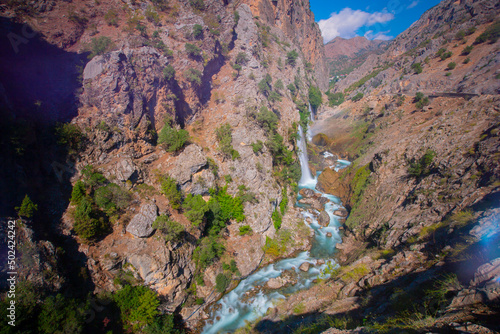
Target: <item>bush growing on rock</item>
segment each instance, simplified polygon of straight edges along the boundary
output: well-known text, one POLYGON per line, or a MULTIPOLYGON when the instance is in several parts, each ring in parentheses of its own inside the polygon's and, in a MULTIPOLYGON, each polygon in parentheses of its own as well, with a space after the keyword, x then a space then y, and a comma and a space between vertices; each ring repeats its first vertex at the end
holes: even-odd
POLYGON ((266 74, 265 78, 261 80, 258 84, 258 88, 261 93, 266 96, 268 96, 272 90, 272 76, 271 78, 270 74, 266 74))
POLYGON ((225 156, 230 157, 234 160, 240 157, 239 152, 234 149, 232 145, 232 129, 228 122, 215 129, 215 131, 217 140, 219 141, 219 149, 225 156))
POLYGON ((278 210, 274 210, 271 217, 272 218, 273 224, 276 230, 279 230, 281 226, 282 222, 282 217, 279 211, 278 210))
POLYGON ((89 47, 91 53, 89 54, 88 58, 91 59, 97 55, 101 55, 107 52, 111 51, 112 48, 114 48, 114 44, 110 38, 106 36, 101 36, 96 38, 92 38, 89 47))
POLYGON ((426 176, 430 174, 430 168, 433 160, 436 154, 433 150, 428 149, 424 155, 419 159, 416 161, 414 160, 410 162, 410 165, 408 169, 408 174, 413 177, 417 177, 418 178, 426 176))
POLYGON ((310 86, 309 87, 308 95, 309 99, 309 102, 312 108, 315 110, 322 104, 322 94, 318 87, 312 85, 310 86))
POLYGON ((364 94, 360 92, 358 93, 353 97, 350 99, 354 102, 356 102, 362 99, 364 95, 364 94))
POLYGON ((278 118, 276 114, 268 109, 266 106, 262 106, 256 116, 256 119, 259 125, 262 127, 266 134, 270 134, 271 133, 277 129, 278 122, 278 118))
POLYGON ((252 228, 248 225, 244 225, 239 227, 239 235, 242 236, 247 234, 251 235, 253 233, 252 228))
POLYGON ((231 281, 231 278, 222 273, 221 273, 216 276, 216 290, 220 293, 222 293, 228 288, 231 281))
POLYGON ((327 94, 329 102, 329 105, 330 107, 337 106, 343 103, 344 101, 344 94, 340 92, 336 93, 331 93, 330 90, 327 94))
POLYGON ((159 300, 155 293, 150 289, 144 286, 135 286, 127 285, 120 290, 114 293, 113 298, 120 310, 121 319, 123 320, 125 329, 132 329, 136 331, 147 325, 151 325, 159 314, 158 307, 160 304, 159 300))
POLYGON ((205 215, 209 209, 208 204, 202 197, 202 196, 198 194, 196 195, 188 194, 184 200, 183 204, 183 208, 185 212, 185 216, 192 222, 194 226, 199 226, 203 222, 205 215))
POLYGON ((223 254, 225 249, 224 245, 218 242, 217 237, 213 236, 207 236, 209 237, 201 238, 200 245, 196 247, 193 253, 193 260, 196 264, 197 268, 202 271, 210 265, 223 254))
POLYGON ((190 0, 190 4, 193 8, 197 10, 202 11, 205 9, 205 4, 203 0, 190 0))
POLYGON ((202 74, 199 70, 191 68, 186 71, 186 79, 191 83, 195 85, 201 85, 201 80, 202 74))
POLYGON ((202 51, 199 47, 195 45, 190 43, 186 43, 185 46, 185 50, 188 55, 193 58, 197 58, 201 57, 202 53, 202 51))
POLYGON ((192 32, 195 39, 199 39, 203 38, 203 27, 201 25, 197 24, 196 23, 193 27, 193 31, 192 32))
POLYGON ((176 210, 180 209, 182 201, 182 195, 177 185, 177 181, 173 178, 169 176, 165 177, 161 177, 160 180, 162 193, 166 196, 169 201, 171 207, 176 210))
POLYGON ((263 142, 259 140, 255 143, 252 143, 251 145, 254 153, 256 154, 262 150, 263 146, 263 142))
POLYGON ((414 98, 414 102, 416 103, 416 107, 417 109, 421 109, 425 106, 429 105, 430 103, 429 98, 424 95, 423 93, 419 92, 417 92, 414 98))
POLYGON ((471 52, 473 48, 473 45, 468 45, 470 46, 466 46, 461 53, 461 55, 469 55, 471 52))
POLYGON ((56 125, 55 132, 58 139, 58 144, 68 147, 70 154, 76 152, 82 148, 85 137, 80 129, 77 125, 69 123, 60 123, 56 125))
POLYGON ((411 66, 411 67, 414 71, 415 74, 418 74, 422 73, 423 70, 422 69, 421 63, 413 63, 411 66))
POLYGON ((168 64, 163 70, 163 75, 166 80, 169 81, 173 80, 175 77, 175 71, 174 67, 170 64, 168 64))
POLYGON ((86 242, 92 241, 104 235, 109 229, 109 224, 105 217, 99 211, 94 209, 92 199, 89 197, 84 197, 77 205, 73 214, 74 222, 73 228, 76 234, 86 242))
POLYGON ((15 209, 20 217, 32 218, 34 214, 38 209, 38 205, 33 202, 29 197, 27 194, 26 194, 20 206, 15 208, 15 209))
POLYGON ((99 208, 103 210, 109 215, 113 214, 118 210, 126 208, 129 204, 132 198, 130 193, 114 183, 111 183, 107 185, 99 188, 95 191, 94 196, 94 200, 96 204, 99 208))
POLYGON ((448 62, 447 68, 448 70, 452 70, 456 67, 456 63, 454 62, 450 62, 449 64, 448 62))
POLYGON ((158 138, 158 144, 162 145, 165 150, 169 152, 176 152, 183 148, 189 138, 189 134, 187 130, 181 129, 178 130, 173 128, 170 124, 166 123, 159 133, 158 138))
POLYGON ((183 226, 166 215, 161 215, 156 218, 152 226, 155 229, 159 230, 166 242, 173 241, 171 242, 176 242, 181 240, 185 230, 183 226))
POLYGON ((495 43, 500 37, 500 20, 498 20, 487 28, 483 33, 478 36, 474 42, 474 44, 479 44, 483 43, 487 41, 491 44, 495 43))
POLYGON ((293 50, 287 53, 286 64, 290 65, 293 67, 295 67, 296 63, 296 61, 299 55, 298 54, 296 50, 293 50))

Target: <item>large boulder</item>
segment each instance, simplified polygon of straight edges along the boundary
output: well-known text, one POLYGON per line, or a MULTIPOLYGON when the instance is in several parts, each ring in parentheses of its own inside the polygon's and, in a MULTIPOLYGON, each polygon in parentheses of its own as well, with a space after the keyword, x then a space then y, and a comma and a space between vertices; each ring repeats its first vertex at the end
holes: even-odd
POLYGON ((149 237, 154 231, 152 225, 158 215, 158 209, 156 205, 152 203, 141 205, 140 212, 131 219, 130 223, 126 226, 126 231, 130 233, 136 237, 141 238, 149 237))
POLYGON ((324 207, 320 202, 318 199, 310 197, 311 198, 304 198, 299 200, 299 203, 310 207, 318 211, 322 211, 324 208, 324 207))
POLYGON ((312 189, 306 188, 304 188, 300 190, 299 193, 301 195, 304 197, 312 197, 316 194, 315 193, 312 189))
POLYGON ((309 262, 305 262, 303 263, 299 266, 299 270, 303 271, 304 272, 308 272, 310 268, 311 264, 309 262))
POLYGON ((334 195, 342 199, 343 202, 346 202, 347 189, 346 188, 339 179, 341 174, 330 168, 325 168, 318 178, 318 182, 316 188, 317 189, 322 192, 334 195))
POLYGON ((196 173, 201 169, 207 165, 207 160, 203 152, 201 147, 195 144, 191 144, 185 148, 183 152, 178 156, 174 164, 173 168, 170 172, 170 175, 178 181, 182 185, 192 180, 192 175, 196 173))
POLYGON ((322 211, 319 216, 318 221, 318 222, 320 225, 325 227, 329 225, 330 223, 330 217, 326 211, 322 211))

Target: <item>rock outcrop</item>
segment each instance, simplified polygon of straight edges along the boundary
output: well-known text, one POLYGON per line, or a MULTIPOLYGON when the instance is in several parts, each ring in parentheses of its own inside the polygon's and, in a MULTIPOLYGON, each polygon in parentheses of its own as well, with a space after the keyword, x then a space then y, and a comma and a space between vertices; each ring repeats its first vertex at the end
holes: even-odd
POLYGON ((157 206, 153 203, 149 203, 141 206, 139 213, 135 215, 127 226, 126 231, 139 238, 143 238, 148 237, 152 234, 154 230, 152 226, 154 222, 158 215, 158 210, 157 206))

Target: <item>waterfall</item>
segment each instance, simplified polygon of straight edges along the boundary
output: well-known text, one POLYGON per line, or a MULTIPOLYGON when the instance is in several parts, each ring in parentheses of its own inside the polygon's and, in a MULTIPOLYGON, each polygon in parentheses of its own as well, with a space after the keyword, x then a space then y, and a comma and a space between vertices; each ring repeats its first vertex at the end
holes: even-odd
POLYGON ((301 178, 298 184, 302 187, 306 187, 308 188, 312 186, 314 190, 316 184, 316 180, 312 177, 311 172, 309 168, 308 161, 307 147, 306 142, 303 131, 301 126, 299 124, 299 135, 300 137, 298 141, 299 152, 298 152, 301 169, 301 178))
POLYGON ((314 118, 314 114, 310 103, 308 103, 308 108, 310 115, 310 119, 313 123, 315 119, 314 118))

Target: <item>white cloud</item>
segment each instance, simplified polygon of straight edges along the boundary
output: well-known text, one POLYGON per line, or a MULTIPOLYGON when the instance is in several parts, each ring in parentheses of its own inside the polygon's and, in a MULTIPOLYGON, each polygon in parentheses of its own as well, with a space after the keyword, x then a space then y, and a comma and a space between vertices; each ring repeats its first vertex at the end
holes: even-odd
POLYGON ((409 9, 413 8, 417 6, 419 2, 419 0, 415 0, 409 5, 408 5, 407 9, 409 9))
POLYGON ((364 37, 370 40, 390 40, 394 37, 386 34, 390 32, 389 30, 375 33, 374 32, 373 30, 368 30, 364 35, 364 37))
POLYGON ((335 12, 331 14, 330 18, 318 22, 325 44, 326 43, 338 36, 345 38, 351 38, 356 36, 356 31, 360 28, 366 26, 372 26, 378 23, 384 23, 394 19, 394 15, 386 12, 378 12, 370 13, 360 10, 353 10, 349 8, 345 8, 338 13, 335 12))

